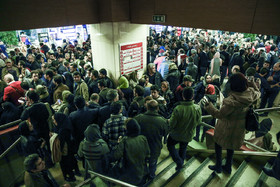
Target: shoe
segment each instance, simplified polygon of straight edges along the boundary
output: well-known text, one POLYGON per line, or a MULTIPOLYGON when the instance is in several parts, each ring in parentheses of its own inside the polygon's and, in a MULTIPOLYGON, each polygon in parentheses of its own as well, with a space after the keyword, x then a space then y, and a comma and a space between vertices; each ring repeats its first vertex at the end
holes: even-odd
POLYGON ((264 167, 263 169, 262 169, 265 174, 269 176, 274 177, 272 169, 264 167))
POLYGON ((65 177, 65 181, 70 182, 75 182, 76 180, 76 178, 74 177, 65 177))
POLYGON ((232 171, 230 167, 230 169, 224 165, 222 165, 222 171, 227 174, 231 174, 232 171))
POLYGON ((178 165, 180 166, 177 165, 176 169, 175 167, 177 173, 178 172, 183 168, 183 165, 178 165))
POLYGON ((197 137, 193 137, 194 140, 198 142, 199 142, 199 138, 197 137))
POLYGON ((219 169, 215 166, 217 165, 210 165, 207 167, 211 170, 215 171, 217 173, 221 173, 222 172, 222 168, 219 169))
POLYGON ((77 176, 81 176, 83 175, 79 172, 81 171, 74 171, 74 174, 77 176))

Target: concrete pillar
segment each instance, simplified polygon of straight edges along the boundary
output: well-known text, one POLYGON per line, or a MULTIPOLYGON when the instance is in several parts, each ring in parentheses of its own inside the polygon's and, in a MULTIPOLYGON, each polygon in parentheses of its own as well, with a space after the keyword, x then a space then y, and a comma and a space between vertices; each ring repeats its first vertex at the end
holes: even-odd
POLYGON ((120 69, 120 53, 119 44, 139 42, 143 42, 143 69, 138 73, 141 75, 143 74, 143 70, 146 69, 146 55, 147 47, 146 38, 149 32, 148 25, 136 24, 131 24, 128 22, 105 22, 107 23, 93 24, 90 26, 90 30, 92 50, 93 62, 95 70, 99 70, 104 67, 107 71, 109 76, 114 79, 117 80, 121 74, 120 69))

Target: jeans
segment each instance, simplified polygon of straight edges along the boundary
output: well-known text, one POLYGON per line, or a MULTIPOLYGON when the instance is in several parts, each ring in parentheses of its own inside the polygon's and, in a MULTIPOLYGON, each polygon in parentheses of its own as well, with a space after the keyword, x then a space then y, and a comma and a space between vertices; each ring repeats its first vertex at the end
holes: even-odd
POLYGON ((186 157, 186 153, 188 142, 180 142, 175 140, 170 136, 169 135, 167 142, 167 147, 173 160, 177 165, 177 167, 182 167, 184 163, 184 161, 186 157), (179 144, 179 153, 176 149, 175 146, 178 142, 179 144))

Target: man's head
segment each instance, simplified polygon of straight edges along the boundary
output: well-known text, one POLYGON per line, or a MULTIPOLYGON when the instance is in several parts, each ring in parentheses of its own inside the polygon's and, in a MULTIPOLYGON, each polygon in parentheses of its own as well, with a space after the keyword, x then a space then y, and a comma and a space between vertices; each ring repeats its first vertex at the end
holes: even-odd
POLYGON ((189 87, 187 87, 183 89, 183 91, 182 96, 185 101, 189 101, 193 99, 194 92, 193 88, 189 87))
POLYGON ((158 111, 159 110, 159 106, 157 101, 153 99, 153 100, 148 101, 147 104, 147 110, 150 111, 155 112, 153 111, 158 111))
POLYGON ((53 81, 56 86, 60 85, 62 83, 63 79, 61 75, 57 75, 53 77, 53 81))
POLYGON ((101 91, 102 90, 106 87, 107 87, 107 84, 105 80, 101 79, 102 80, 98 80, 98 87, 101 91))
POLYGON ((27 92, 27 99, 30 103, 34 103, 38 102, 40 98, 38 93, 34 90, 31 90, 27 92))
POLYGON ((28 61, 32 63, 35 61, 35 56, 33 54, 29 54, 28 57, 28 61))
POLYGON ((98 72, 97 70, 91 70, 91 74, 90 75, 92 80, 94 80, 98 79, 98 75, 99 77, 98 72))
POLYGON ((77 64, 75 63, 71 63, 70 66, 70 72, 72 73, 76 71, 77 69, 77 64))
POLYGON ((74 98, 74 103, 77 109, 81 109, 85 107, 85 100, 82 96, 78 96, 74 98))
POLYGON ((24 166, 26 171, 34 173, 37 173, 43 171, 45 168, 45 162, 40 158, 38 154, 32 154, 28 156, 27 156, 24 161, 24 166))
POLYGON ((52 79, 54 75, 53 71, 51 69, 47 69, 45 73, 45 79, 49 80, 53 80, 52 79))
POLYGON ((31 76, 33 81, 36 82, 40 79, 39 78, 38 71, 34 70, 32 71, 31 72, 31 76))
POLYGON ((4 76, 4 80, 7 84, 15 80, 14 79, 14 78, 12 74, 7 74, 4 76))
POLYGON ((5 60, 5 63, 7 68, 11 68, 13 65, 13 61, 12 60, 8 58, 8 59, 5 60))
POLYGON ((190 75, 185 75, 183 78, 183 84, 184 82, 185 86, 190 87, 192 86, 192 84, 194 81, 190 75))
POLYGON ((93 93, 90 97, 90 100, 98 103, 99 101, 99 95, 97 93, 93 93))
POLYGON ((101 78, 105 78, 107 76, 107 72, 106 69, 103 68, 99 70, 99 77, 101 78))
POLYGON ((157 85, 153 85, 152 87, 151 85, 151 95, 153 99, 157 99, 159 96, 159 87, 157 85))
POLYGON ((280 62, 276 62, 278 63, 275 63, 273 67, 273 71, 277 72, 280 71, 280 62))
POLYGON ((73 78, 76 83, 80 82, 81 80, 81 76, 79 72, 75 71, 73 74, 73 78))
POLYGON ((263 63, 263 67, 266 68, 268 68, 269 70, 270 64, 270 63, 266 61, 266 62, 263 63))
POLYGON ((136 85, 134 89, 134 95, 137 96, 144 96, 144 93, 145 91, 143 87, 139 85, 136 85))
POLYGON ((119 101, 115 101, 117 102, 112 102, 110 106, 111 113, 114 115, 116 115, 122 112, 122 103, 119 101))
POLYGON ((119 100, 119 96, 117 90, 113 89, 111 89, 107 92, 106 99, 110 102, 115 102, 119 100))

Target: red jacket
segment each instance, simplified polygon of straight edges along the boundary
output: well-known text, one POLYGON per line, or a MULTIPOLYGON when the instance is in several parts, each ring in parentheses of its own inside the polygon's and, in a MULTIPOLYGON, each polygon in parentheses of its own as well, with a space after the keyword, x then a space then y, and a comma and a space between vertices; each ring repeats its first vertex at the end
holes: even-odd
POLYGON ((21 88, 20 83, 21 85, 21 81, 16 81, 12 83, 7 86, 4 90, 3 102, 4 101, 9 101, 18 106, 19 105, 21 104, 18 101, 18 100, 20 97, 24 97, 24 90, 21 88))

